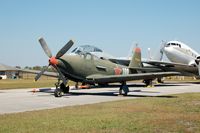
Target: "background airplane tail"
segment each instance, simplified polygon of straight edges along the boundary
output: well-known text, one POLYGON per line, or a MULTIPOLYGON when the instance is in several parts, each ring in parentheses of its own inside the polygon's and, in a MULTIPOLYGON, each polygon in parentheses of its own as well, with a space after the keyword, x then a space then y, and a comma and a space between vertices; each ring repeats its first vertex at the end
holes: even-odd
POLYGON ((142 67, 141 58, 141 50, 137 45, 134 49, 133 55, 129 65, 129 69, 130 68, 142 67))

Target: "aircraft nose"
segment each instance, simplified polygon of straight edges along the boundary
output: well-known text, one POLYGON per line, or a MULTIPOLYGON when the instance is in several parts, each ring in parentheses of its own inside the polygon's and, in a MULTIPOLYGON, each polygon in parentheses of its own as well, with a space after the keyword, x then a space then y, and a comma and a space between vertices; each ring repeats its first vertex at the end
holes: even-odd
POLYGON ((170 53, 171 49, 170 47, 164 47, 164 52, 166 53, 170 53))
POLYGON ((56 57, 52 57, 49 59, 49 63, 53 65, 58 65, 58 59, 57 61, 56 57))
POLYGON ((176 51, 172 48, 174 47, 164 47, 164 50, 163 50, 165 54, 169 59, 171 57, 172 59, 176 51))

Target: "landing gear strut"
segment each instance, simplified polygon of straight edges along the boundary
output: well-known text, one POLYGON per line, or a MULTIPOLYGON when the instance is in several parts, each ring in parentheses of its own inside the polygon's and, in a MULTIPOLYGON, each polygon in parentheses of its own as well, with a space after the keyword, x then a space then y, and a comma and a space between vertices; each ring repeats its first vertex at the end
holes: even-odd
POLYGON ((122 86, 121 84, 119 91, 119 95, 122 95, 127 96, 127 95, 129 91, 129 89, 127 85, 126 86, 126 82, 122 82, 122 86))
POLYGON ((75 85, 75 89, 79 89, 78 84, 78 82, 76 82, 75 85))
POLYGON ((69 93, 69 86, 65 86, 64 83, 59 84, 61 83, 59 81, 55 84, 56 88, 54 92, 54 96, 57 97, 62 97, 63 94, 66 93, 64 94, 69 93))

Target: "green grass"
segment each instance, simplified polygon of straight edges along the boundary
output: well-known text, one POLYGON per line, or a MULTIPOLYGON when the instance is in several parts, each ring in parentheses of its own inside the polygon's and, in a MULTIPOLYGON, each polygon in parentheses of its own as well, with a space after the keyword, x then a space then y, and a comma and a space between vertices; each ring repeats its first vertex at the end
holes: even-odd
MULTIPOLYGON (((54 87, 56 82, 57 82, 57 79, 48 79, 42 78, 44 79, 41 79, 36 82, 35 83, 34 79, 24 79, 14 80, 10 79, 6 80, 0 80, 0 89, 11 89, 26 88, 34 88, 49 87, 54 87)), ((73 85, 73 81, 72 83, 70 80, 69 85, 73 85)))
POLYGON ((81 106, 67 107, 55 109, 21 113, 0 115, 0 133, 30 133, 34 132, 41 133, 63 133, 70 132, 68 133, 85 132, 101 132, 122 133, 135 132, 141 133, 145 132, 150 133, 155 133, 160 132, 164 133, 173 132, 184 132, 189 133, 200 132, 200 93, 193 93, 189 94, 172 95, 175 97, 150 97, 138 99, 118 101, 88 105, 81 106))
POLYGON ((24 88, 34 88, 43 87, 47 87, 54 86, 54 84, 56 81, 57 80, 51 79, 40 80, 36 82, 32 79, 23 80, 25 79, 13 80, 9 79, 7 80, 0 80, 0 89, 9 89, 24 88))

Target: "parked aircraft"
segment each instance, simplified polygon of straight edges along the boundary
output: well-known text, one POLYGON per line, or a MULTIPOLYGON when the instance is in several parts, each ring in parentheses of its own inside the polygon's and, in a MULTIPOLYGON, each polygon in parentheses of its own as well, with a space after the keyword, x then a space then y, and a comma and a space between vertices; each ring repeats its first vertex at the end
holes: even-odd
MULTIPOLYGON (((127 85, 126 84, 127 81, 144 79, 142 80, 150 80, 161 77, 178 75, 181 73, 177 72, 157 72, 145 73, 141 73, 141 52, 140 48, 136 47, 134 51, 134 54, 128 66, 117 64, 110 61, 109 60, 101 59, 95 56, 90 53, 85 53, 81 52, 78 54, 65 54, 71 47, 74 43, 71 39, 69 42, 55 55, 57 56, 52 56, 52 54, 45 41, 43 38, 40 38, 39 41, 44 51, 49 58, 49 65, 38 74, 35 78, 36 82, 39 79, 42 74, 45 74, 45 72, 49 66, 51 66, 56 69, 59 74, 59 76, 58 81, 56 85, 56 89, 54 93, 55 96, 58 97, 62 96, 63 93, 68 93, 69 91, 69 86, 66 87, 67 81, 70 80, 77 82, 80 82, 84 84, 104 84, 117 82, 121 83, 121 86, 119 90, 119 94, 128 95, 126 94, 130 91, 127 85), (60 83, 60 80, 62 80, 62 83, 60 83)), ((55 75, 47 74, 46 75, 53 76, 55 75)))
POLYGON ((198 53, 187 45, 179 41, 171 41, 167 42, 164 46, 164 49, 163 50, 169 60, 172 62, 180 63, 190 65, 197 66, 199 64, 200 58, 200 54, 198 53))
POLYGON ((181 75, 186 76, 195 76, 196 78, 200 78, 200 63, 199 65, 200 59, 200 54, 198 53, 187 45, 179 41, 170 41, 166 43, 165 42, 161 50, 167 57, 171 62, 163 62, 151 60, 151 61, 145 63, 147 63, 152 65, 161 66, 170 67, 174 69, 175 69, 175 71, 181 72, 181 75))

